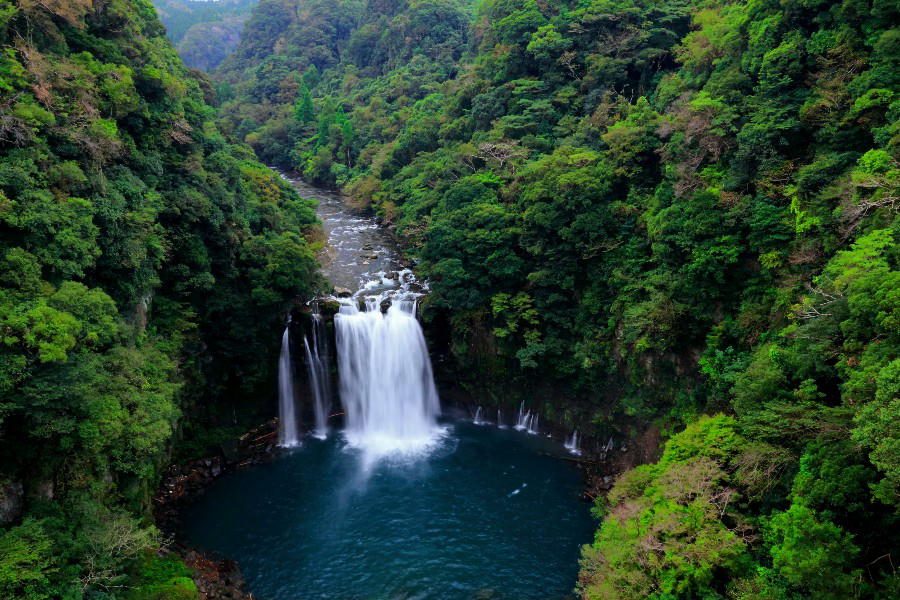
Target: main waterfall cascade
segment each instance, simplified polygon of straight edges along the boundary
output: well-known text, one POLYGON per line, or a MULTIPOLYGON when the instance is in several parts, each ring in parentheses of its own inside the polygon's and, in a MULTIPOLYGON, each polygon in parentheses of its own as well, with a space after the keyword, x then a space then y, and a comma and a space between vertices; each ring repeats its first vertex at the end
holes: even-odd
POLYGON ((299 445, 298 426, 295 408, 295 399, 293 375, 293 369, 291 361, 290 342, 290 319, 283 333, 278 369, 279 409, 279 445, 286 447, 294 447, 299 445))
MULTIPOLYGON (((378 279, 364 283, 356 294, 349 298, 329 298, 339 303, 339 310, 334 316, 339 395, 344 411, 345 437, 349 445, 363 450, 369 458, 400 452, 416 452, 431 446, 444 430, 437 425, 440 406, 427 347, 416 313, 419 294, 410 288, 419 285, 411 271, 403 270, 392 277, 378 272, 378 279)), ((327 439, 329 415, 333 400, 328 331, 323 317, 314 304, 309 331, 303 338, 314 420, 313 437, 327 439)), ((290 348, 290 321, 282 337, 282 350, 279 362, 280 445, 290 447, 299 445, 298 425, 295 404, 290 348)), ((523 401, 517 412, 513 428, 534 435, 540 434, 539 413, 527 410, 523 401)), ((581 454, 578 431, 563 441, 565 449, 576 456, 581 454)), ((482 406, 477 406, 473 420, 475 425, 486 425, 482 406)), ((501 429, 506 429, 499 408, 496 425, 501 429)))
POLYGON ((386 313, 382 313, 380 307, 383 296, 366 296, 364 309, 360 310, 356 299, 342 299, 340 309, 335 318, 340 398, 345 411, 346 435, 349 444, 375 456, 396 452, 410 452, 427 448, 436 438, 440 430, 436 421, 441 408, 433 377, 431 364, 421 327, 415 317, 416 297, 406 294, 395 294, 386 313))

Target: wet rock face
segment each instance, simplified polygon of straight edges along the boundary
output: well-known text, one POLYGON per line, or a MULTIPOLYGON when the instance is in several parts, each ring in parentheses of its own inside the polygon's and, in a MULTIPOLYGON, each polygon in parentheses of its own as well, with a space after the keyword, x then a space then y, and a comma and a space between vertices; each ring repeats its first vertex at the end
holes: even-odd
POLYGON ((39 482, 34 486, 33 495, 36 498, 42 500, 53 500, 55 495, 55 485, 53 481, 48 479, 39 482))
POLYGON ((24 507, 24 491, 22 483, 18 481, 0 484, 0 526, 6 526, 18 521, 22 514, 24 507))
POLYGON ((194 579, 201 600, 250 600, 254 597, 245 590, 245 583, 240 570, 236 562, 231 560, 216 560, 192 550, 188 550, 183 555, 184 563, 194 571, 194 579))

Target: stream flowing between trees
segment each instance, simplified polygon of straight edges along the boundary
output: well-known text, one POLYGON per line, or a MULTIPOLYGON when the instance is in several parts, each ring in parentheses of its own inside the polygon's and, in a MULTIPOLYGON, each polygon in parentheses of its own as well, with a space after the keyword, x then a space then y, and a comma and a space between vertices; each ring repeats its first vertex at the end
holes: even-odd
MULTIPOLYGON (((580 545, 591 541, 593 526, 588 504, 580 499, 582 475, 571 465, 552 457, 565 452, 562 443, 543 436, 537 427, 515 428, 515 414, 503 429, 476 416, 475 421, 437 419, 439 390, 435 391, 428 354, 416 318, 416 298, 421 288, 410 272, 404 272, 390 236, 371 217, 348 209, 336 194, 293 181, 302 196, 316 198, 331 250, 322 270, 335 286, 358 290, 352 299, 344 299, 335 320, 338 386, 321 385, 326 373, 306 338, 289 342, 288 328, 282 342, 282 394, 304 385, 312 392, 338 389, 347 423, 302 422, 298 430, 312 433, 289 438, 286 451, 272 462, 222 476, 183 516, 184 537, 198 549, 238 560, 253 596, 262 600, 336 599, 547 599, 568 597, 576 582, 580 545), (288 387, 283 380, 304 370, 301 357, 314 366, 308 379, 300 377, 288 387), (381 303, 390 298, 392 306, 382 315, 381 303)), ((338 397, 324 399, 338 406, 338 397)), ((287 401, 282 395, 282 416, 287 401)))

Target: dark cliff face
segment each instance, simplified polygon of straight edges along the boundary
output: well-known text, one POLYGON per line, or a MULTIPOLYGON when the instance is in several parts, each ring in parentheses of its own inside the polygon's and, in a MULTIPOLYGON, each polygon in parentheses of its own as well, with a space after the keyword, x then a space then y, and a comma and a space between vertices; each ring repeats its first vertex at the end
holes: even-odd
POLYGON ((24 506, 24 489, 21 481, 14 481, 12 482, 7 482, 0 486, 0 526, 8 526, 17 522, 20 518, 22 514, 24 506))

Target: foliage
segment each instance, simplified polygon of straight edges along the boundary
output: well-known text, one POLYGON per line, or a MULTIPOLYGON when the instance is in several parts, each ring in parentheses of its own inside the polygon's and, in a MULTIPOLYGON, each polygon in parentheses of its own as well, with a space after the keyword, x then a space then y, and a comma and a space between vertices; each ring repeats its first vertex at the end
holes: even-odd
POLYGON ((611 507, 593 545, 584 547, 579 590, 583 597, 592 599, 615 598, 715 598, 724 579, 715 576, 722 572, 741 573, 748 563, 747 543, 734 523, 731 505, 736 493, 730 484, 726 468, 748 444, 736 431, 734 420, 718 417, 701 420, 670 440, 658 465, 640 467, 622 478, 609 496, 611 507), (723 438, 730 440, 725 449, 695 444, 698 439, 715 440, 723 438))
POLYGON ((252 10, 257 5, 257 0, 155 0, 153 3, 170 39, 187 66, 205 71, 211 71, 238 46, 242 29, 252 10))
MULTIPOLYGON (((394 228, 432 287, 422 314, 446 333, 458 380, 510 405, 526 398, 533 408, 577 423, 582 433, 622 432, 652 419, 674 432, 658 463, 624 473, 597 514, 604 517, 595 543, 585 549, 579 591, 586 597, 724 598, 889 597, 898 590, 889 554, 898 546, 897 509, 900 505, 898 195, 900 176, 900 14, 895 3, 876 1, 504 0, 458 1, 263 0, 253 11, 240 44, 215 70, 221 113, 204 104, 214 94, 208 81, 181 68, 148 4, 135 0, 93 6, 81 2, 1 4, 0 102, 0 419, 3 468, 61 499, 33 505, 25 521, 3 532, 5 590, 38 598, 112 585, 155 541, 136 518, 182 412, 189 433, 245 407, 238 399, 270 382, 273 331, 290 298, 314 292, 313 211, 231 138, 246 142, 267 162, 299 171, 312 182, 343 188, 394 228), (98 523, 114 523, 129 552, 118 552, 110 537, 98 523)), ((216 436, 197 436, 197 448, 216 436)))
POLYGON ((1 2, 0 111, 0 480, 24 484, 25 514, 0 527, 0 596, 7 598, 119 597, 133 587, 137 598, 197 598, 197 592, 184 569, 160 581, 135 574, 137 561, 160 548, 160 536, 149 520, 150 498, 185 418, 192 429, 236 423, 237 416, 265 414, 267 406, 245 399, 270 397, 276 337, 284 312, 297 297, 312 296, 320 287, 315 258, 317 224, 312 204, 299 198, 277 174, 257 162, 250 148, 232 143, 215 128, 213 110, 205 102, 210 82, 186 70, 167 39, 151 5, 141 0, 105 3, 1 2))
POLYGON ((511 406, 521 402, 569 421, 583 433, 625 432, 655 418, 669 432, 690 424, 705 412, 732 416, 699 421, 671 440, 660 463, 622 477, 596 543, 586 552, 581 591, 586 597, 889 597, 894 584, 887 556, 897 544, 894 512, 898 504, 898 263, 900 36, 895 2, 620 0, 487 0, 475 4, 293 0, 261 3, 248 24, 248 37, 215 75, 233 93, 223 107, 222 127, 252 144, 265 159, 296 169, 312 182, 341 187, 395 228, 432 288, 422 308, 455 360, 456 379, 511 406), (834 574, 831 589, 812 575, 817 569, 834 574), (680 481, 694 481, 694 492, 681 496, 680 481))

